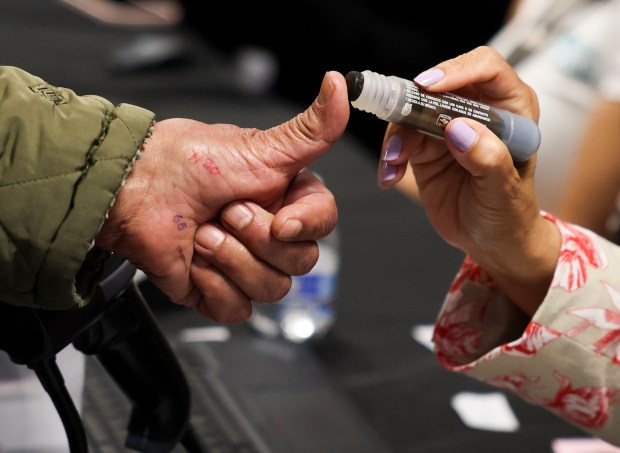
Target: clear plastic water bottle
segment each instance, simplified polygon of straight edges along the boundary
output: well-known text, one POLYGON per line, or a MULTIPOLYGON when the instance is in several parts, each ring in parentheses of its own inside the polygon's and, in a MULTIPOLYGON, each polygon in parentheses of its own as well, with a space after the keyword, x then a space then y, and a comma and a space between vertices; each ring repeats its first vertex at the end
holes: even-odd
POLYGON ((337 228, 325 238, 318 241, 319 249, 319 258, 313 269, 305 275, 292 277, 292 287, 283 299, 275 303, 254 304, 252 315, 248 321, 250 327, 262 335, 269 338, 276 338, 280 337, 295 343, 300 343, 317 340, 325 336, 334 324, 336 315, 334 304, 337 294, 340 263, 340 243, 339 232, 337 228))

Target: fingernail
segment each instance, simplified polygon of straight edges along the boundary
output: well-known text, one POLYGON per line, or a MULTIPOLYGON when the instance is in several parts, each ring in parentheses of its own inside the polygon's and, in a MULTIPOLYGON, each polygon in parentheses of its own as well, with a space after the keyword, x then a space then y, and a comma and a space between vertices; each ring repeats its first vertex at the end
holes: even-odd
POLYGON ((400 155, 402 151, 402 140, 399 135, 390 136, 383 151, 382 156, 382 161, 392 161, 397 159, 400 155))
POLYGON ((416 77, 414 78, 414 82, 424 87, 427 87, 436 83, 442 80, 445 74, 443 70, 435 68, 431 69, 425 71, 421 73, 416 77))
POLYGON ((335 89, 328 72, 326 73, 323 79, 318 97, 317 98, 317 102, 319 105, 323 105, 327 103, 330 99, 335 89))
POLYGON ((452 125, 447 132, 447 138, 459 151, 464 152, 470 149, 477 137, 477 133, 464 121, 460 120, 456 120, 452 125))
POLYGON ((293 219, 288 219, 285 223, 278 236, 279 238, 284 239, 291 239, 297 236, 297 234, 301 231, 302 225, 301 221, 293 219))
POLYGON ((223 219, 227 222, 234 228, 237 230, 243 229, 246 225, 250 223, 254 216, 254 214, 248 207, 243 204, 235 204, 226 209, 223 215, 223 219))
POLYGON ((379 174, 380 183, 383 182, 387 182, 394 179, 396 176, 397 171, 397 167, 392 165, 386 162, 382 162, 380 168, 380 176, 379 174))
POLYGON ((200 227, 197 231, 196 236, 196 242, 200 245, 210 250, 218 248, 222 243, 224 241, 225 237, 224 233, 218 228, 212 225, 206 224, 200 227))

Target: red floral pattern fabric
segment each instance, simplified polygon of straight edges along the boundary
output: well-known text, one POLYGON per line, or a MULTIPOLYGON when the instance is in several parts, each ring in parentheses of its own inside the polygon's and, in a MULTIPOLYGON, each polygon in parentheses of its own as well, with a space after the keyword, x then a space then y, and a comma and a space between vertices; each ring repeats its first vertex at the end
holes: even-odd
POLYGON ((613 444, 620 445, 620 247, 583 228, 564 222, 543 211, 543 216, 556 224, 562 234, 562 246, 553 280, 544 301, 532 319, 519 322, 514 306, 495 286, 490 276, 467 256, 449 289, 436 322, 433 339, 437 356, 443 366, 452 371, 463 373, 498 388, 515 393, 526 400, 552 411, 569 422, 613 444))

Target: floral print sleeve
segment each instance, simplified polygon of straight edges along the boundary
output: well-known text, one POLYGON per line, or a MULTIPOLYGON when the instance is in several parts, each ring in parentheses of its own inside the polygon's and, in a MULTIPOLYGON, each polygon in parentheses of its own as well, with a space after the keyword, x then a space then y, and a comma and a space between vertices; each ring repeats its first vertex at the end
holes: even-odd
POLYGON ((620 247, 580 227, 563 222, 543 211, 543 216, 557 225, 562 234, 562 248, 552 283, 541 306, 531 319, 526 318, 495 286, 491 278, 470 258, 466 258, 448 293, 436 322, 433 339, 437 356, 444 367, 517 394, 529 402, 542 406, 593 435, 616 445, 620 445, 620 247))

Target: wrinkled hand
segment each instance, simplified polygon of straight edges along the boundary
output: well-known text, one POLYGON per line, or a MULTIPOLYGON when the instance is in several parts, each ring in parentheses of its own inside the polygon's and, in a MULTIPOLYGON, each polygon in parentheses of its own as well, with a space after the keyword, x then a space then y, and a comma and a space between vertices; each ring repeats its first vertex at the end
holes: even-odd
POLYGON ((209 310, 203 314, 212 319, 245 319, 251 314, 249 301, 262 302, 272 302, 281 299, 291 287, 290 275, 306 274, 316 264, 318 257, 318 247, 315 240, 326 236, 335 227, 337 220, 337 209, 333 195, 311 171, 304 169, 293 180, 281 208, 274 214, 252 202, 234 202, 224 207, 220 217, 221 224, 211 222, 199 227, 195 239, 194 265, 192 269, 193 280, 200 292, 209 296, 208 304, 198 310, 209 310))
MULTIPOLYGON (((380 187, 392 187, 403 176, 409 161, 419 187, 421 201, 434 228, 449 243, 463 250, 499 280, 521 283, 532 289, 535 282, 541 288, 550 281, 559 249, 559 235, 554 225, 540 216, 534 188, 535 157, 516 168, 506 146, 483 124, 471 119, 453 119, 445 130, 446 141, 437 140, 407 127, 388 125, 380 167, 380 187), (403 150, 397 158, 386 161, 384 156, 397 154, 397 148, 403 150), (396 177, 387 181, 382 176, 387 170, 396 177), (386 147, 394 148, 386 154, 386 147)), ((538 121, 539 114, 537 96, 496 51, 488 47, 481 47, 438 65, 430 72, 422 73, 418 80, 430 75, 432 84, 423 88, 437 92, 453 92, 521 115, 538 121), (435 70, 443 71, 443 78, 437 77, 441 73, 435 70)), ((517 299, 522 296, 509 290, 517 299)))
POLYGON ((308 272, 318 259, 316 240, 327 235, 336 226, 337 210, 332 193, 305 167, 329 150, 344 132, 349 116, 349 108, 344 77, 335 71, 326 74, 318 97, 308 109, 285 123, 267 130, 248 129, 226 124, 209 124, 187 119, 170 119, 155 124, 153 133, 130 174, 96 240, 97 246, 121 255, 147 274, 153 283, 175 303, 196 308, 204 317, 221 322, 233 323, 245 320, 251 313, 250 300, 265 302, 279 300, 290 288, 290 275, 308 272))

